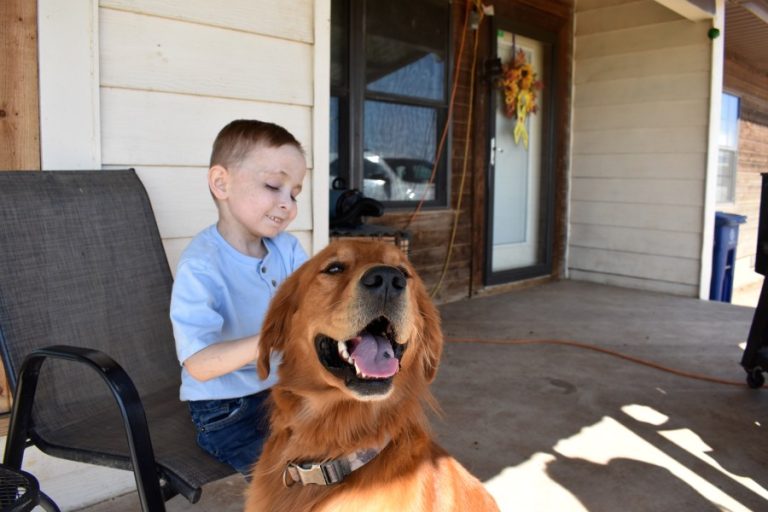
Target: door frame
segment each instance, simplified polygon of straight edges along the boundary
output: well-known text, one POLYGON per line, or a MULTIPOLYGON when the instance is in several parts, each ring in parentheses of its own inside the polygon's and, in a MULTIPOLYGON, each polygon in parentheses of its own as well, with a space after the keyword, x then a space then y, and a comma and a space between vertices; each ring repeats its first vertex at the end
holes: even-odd
POLYGON ((492 243, 494 223, 493 215, 494 205, 493 193, 494 187, 495 169, 492 163, 492 143, 495 139, 495 115, 501 96, 497 87, 493 86, 489 88, 490 95, 486 117, 488 138, 485 153, 486 184, 484 217, 485 216, 483 284, 487 286, 503 284, 530 278, 550 275, 553 268, 555 204, 555 165, 557 146, 555 123, 556 118, 555 111, 558 105, 555 95, 560 78, 557 74, 556 57, 558 53, 558 33, 504 18, 493 17, 491 24, 489 47, 492 59, 496 59, 497 49, 497 31, 501 29, 548 44, 550 49, 544 53, 545 80, 542 94, 543 104, 550 106, 538 114, 543 116, 541 155, 541 189, 540 201, 546 202, 546 207, 541 210, 540 227, 540 255, 539 262, 529 266, 492 272, 492 243))

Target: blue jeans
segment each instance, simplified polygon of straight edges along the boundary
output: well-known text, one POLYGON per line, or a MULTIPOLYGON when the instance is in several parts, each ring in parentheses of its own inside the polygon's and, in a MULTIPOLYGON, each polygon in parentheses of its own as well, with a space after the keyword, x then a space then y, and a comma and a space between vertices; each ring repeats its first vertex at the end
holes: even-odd
POLYGON ((268 411, 264 402, 269 395, 269 389, 259 393, 239 398, 219 400, 209 400, 189 401, 188 404, 192 418, 197 430, 197 441, 200 447, 222 462, 228 464, 245 476, 249 478, 252 466, 261 454, 264 441, 269 431, 268 411))

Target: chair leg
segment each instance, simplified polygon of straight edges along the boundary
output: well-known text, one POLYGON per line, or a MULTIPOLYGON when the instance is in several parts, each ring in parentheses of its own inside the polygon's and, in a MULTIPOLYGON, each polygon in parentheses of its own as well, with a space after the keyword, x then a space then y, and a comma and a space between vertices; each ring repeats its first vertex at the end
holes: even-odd
POLYGON ((29 433, 29 425, 34 397, 41 366, 46 358, 51 357, 85 364, 96 371, 110 388, 120 410, 129 447, 131 463, 135 478, 140 501, 143 512, 165 512, 165 506, 158 478, 154 456, 143 407, 137 391, 129 376, 113 359, 99 351, 77 347, 63 346, 52 346, 35 351, 27 356, 20 370, 4 459, 5 463, 14 468, 21 469, 24 450, 29 433))
POLYGON ((59 508, 54 501, 44 493, 41 490, 39 494, 40 500, 39 505, 47 512, 61 512, 59 508))
POLYGON ((29 423, 40 370, 43 360, 41 359, 24 365, 19 375, 18 382, 15 392, 4 456, 3 463, 15 469, 20 470, 22 465, 24 451, 26 447, 29 431, 29 423))

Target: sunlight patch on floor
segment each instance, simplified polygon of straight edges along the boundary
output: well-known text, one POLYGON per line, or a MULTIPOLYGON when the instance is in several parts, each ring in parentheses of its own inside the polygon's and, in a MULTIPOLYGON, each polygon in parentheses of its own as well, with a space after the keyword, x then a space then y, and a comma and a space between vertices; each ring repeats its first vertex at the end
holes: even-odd
POLYGON ((634 404, 622 406, 621 410, 629 416, 639 421, 656 426, 660 426, 666 423, 669 419, 669 417, 661 413, 650 407, 634 404))
POLYGON ((568 439, 558 442, 554 449, 558 453, 570 458, 580 458, 594 463, 607 464, 613 459, 621 458, 639 461, 665 468, 694 491, 718 507, 733 512, 740 511, 749 512, 747 508, 706 480, 657 448, 611 417, 604 417, 600 422, 585 428, 578 434, 568 439))
POLYGON ((575 496, 548 476, 546 470, 547 464, 557 459, 554 455, 540 452, 518 466, 505 468, 500 474, 485 482, 485 486, 495 499, 501 511, 540 511, 563 510, 578 512, 587 510, 575 496))
MULTIPOLYGON (((726 493, 653 445, 613 418, 606 416, 593 425, 585 427, 575 435, 557 442, 553 449, 554 454, 539 452, 517 466, 505 468, 502 472, 485 482, 487 488, 497 501, 502 511, 522 510, 535 511, 563 510, 580 511, 587 510, 576 496, 549 476, 546 467, 562 457, 574 460, 581 460, 596 464, 606 465, 617 459, 637 461, 666 469, 671 475, 720 509, 735 512, 749 512, 748 508, 726 493)), ((687 430, 660 431, 659 434, 763 497, 767 497, 766 491, 751 479, 731 474, 705 453, 710 450, 696 434, 687 430)), ((623 412, 634 419, 655 426, 660 426, 668 422, 668 417, 649 407, 632 404, 622 408, 623 412)))
POLYGON ((751 478, 737 475, 728 471, 707 453, 712 451, 712 448, 707 445, 697 434, 688 429, 678 429, 680 430, 664 431, 658 432, 663 436, 689 453, 755 493, 768 501, 768 491, 751 478))

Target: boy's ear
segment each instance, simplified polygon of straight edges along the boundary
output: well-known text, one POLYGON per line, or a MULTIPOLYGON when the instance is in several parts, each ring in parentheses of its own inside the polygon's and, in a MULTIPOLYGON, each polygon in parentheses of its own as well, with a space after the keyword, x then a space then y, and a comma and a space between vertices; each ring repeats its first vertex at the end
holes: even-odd
POLYGON ((208 173, 208 181, 209 189, 216 199, 221 200, 226 199, 228 190, 228 185, 230 174, 226 168, 220 165, 215 165, 210 167, 208 173))

